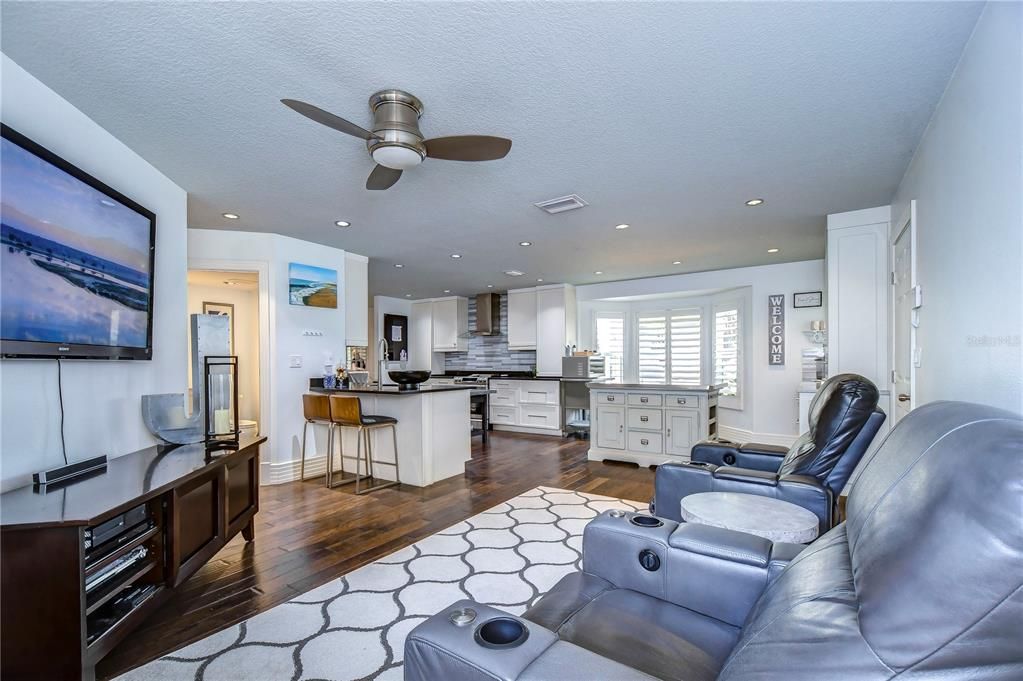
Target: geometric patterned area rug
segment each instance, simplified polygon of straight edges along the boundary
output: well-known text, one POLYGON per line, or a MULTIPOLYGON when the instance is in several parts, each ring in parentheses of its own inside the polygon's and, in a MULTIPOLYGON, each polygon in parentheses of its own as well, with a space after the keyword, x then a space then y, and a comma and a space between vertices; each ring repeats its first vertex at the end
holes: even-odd
POLYGON ((580 568, 583 527, 600 512, 611 509, 644 510, 647 504, 547 487, 538 487, 251 618, 122 675, 115 681, 308 681, 401 680, 405 637, 413 627, 458 599, 468 598, 520 615, 563 576, 580 568))

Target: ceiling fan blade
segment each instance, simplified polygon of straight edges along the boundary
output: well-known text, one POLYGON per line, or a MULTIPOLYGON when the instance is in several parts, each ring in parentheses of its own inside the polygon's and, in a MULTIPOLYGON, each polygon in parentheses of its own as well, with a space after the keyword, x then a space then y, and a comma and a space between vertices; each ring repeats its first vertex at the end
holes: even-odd
POLYGON ((301 114, 319 123, 349 135, 368 140, 376 137, 373 133, 351 122, 308 103, 291 99, 281 99, 282 103, 301 114))
POLYGON ((388 188, 395 184, 401 176, 403 171, 399 169, 393 169, 377 164, 367 179, 366 186, 366 190, 383 190, 388 188))
POLYGON ((470 161, 484 161, 500 159, 507 155, 512 145, 511 140, 499 137, 476 135, 464 135, 429 139, 424 142, 428 157, 445 160, 470 161))

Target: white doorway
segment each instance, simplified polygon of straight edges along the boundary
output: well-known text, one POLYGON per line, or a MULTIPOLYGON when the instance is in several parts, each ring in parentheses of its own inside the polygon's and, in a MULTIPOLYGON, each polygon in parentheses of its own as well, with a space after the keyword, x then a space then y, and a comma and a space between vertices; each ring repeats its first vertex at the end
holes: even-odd
POLYGON ((892 358, 891 392, 894 397, 892 404, 892 425, 896 424, 916 406, 917 327, 919 323, 919 308, 921 304, 920 290, 917 284, 916 259, 916 201, 912 200, 905 213, 895 225, 892 247, 892 358))
MULTIPOLYGON (((239 426, 243 433, 255 435, 265 432, 262 416, 265 410, 264 399, 261 388, 262 359, 263 355, 261 326, 260 277, 258 271, 241 271, 189 269, 187 280, 187 299, 189 346, 191 348, 191 326, 188 320, 194 314, 221 314, 229 317, 231 354, 238 357, 238 406, 239 426)), ((191 391, 195 378, 191 373, 191 361, 189 367, 189 386, 191 391)))

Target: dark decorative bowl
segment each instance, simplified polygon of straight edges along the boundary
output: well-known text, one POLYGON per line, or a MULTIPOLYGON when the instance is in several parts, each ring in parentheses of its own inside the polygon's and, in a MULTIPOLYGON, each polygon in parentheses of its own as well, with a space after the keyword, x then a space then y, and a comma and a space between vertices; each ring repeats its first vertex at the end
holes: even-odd
POLYGON ((388 377, 399 385, 399 390, 418 390, 420 383, 424 382, 430 378, 431 372, 426 370, 412 371, 388 371, 388 377))

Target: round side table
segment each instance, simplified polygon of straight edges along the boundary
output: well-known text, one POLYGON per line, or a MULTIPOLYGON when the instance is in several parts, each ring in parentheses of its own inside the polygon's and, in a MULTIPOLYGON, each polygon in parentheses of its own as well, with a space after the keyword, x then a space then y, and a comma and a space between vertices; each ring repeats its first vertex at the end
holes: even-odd
POLYGON ((687 522, 708 525, 753 534, 775 542, 808 543, 817 537, 819 529, 819 519, 811 511, 791 503, 767 497, 733 492, 708 492, 690 495, 681 499, 681 518, 687 522))

